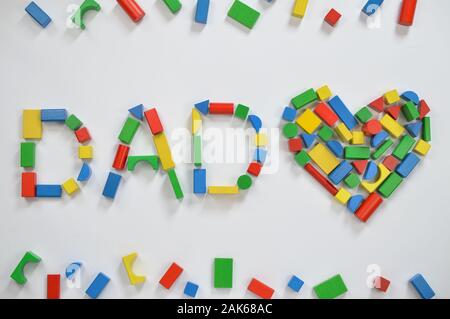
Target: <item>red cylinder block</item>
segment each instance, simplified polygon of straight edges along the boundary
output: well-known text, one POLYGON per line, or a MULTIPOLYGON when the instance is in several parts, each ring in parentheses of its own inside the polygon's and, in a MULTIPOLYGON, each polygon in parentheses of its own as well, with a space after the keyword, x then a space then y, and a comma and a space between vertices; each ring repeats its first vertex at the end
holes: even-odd
POLYGON ((134 22, 137 22, 141 20, 145 15, 145 13, 139 5, 133 0, 117 0, 118 3, 134 22))
POLYGON ((417 0, 403 0, 403 1, 400 14, 399 21, 398 23, 405 26, 410 26, 413 24, 415 13, 417 2, 417 0))
POLYGON ((112 167, 118 170, 123 170, 125 166, 128 156, 129 151, 130 147, 122 144, 119 144, 118 148, 117 149, 114 161, 112 167))
POLYGON ((361 205, 355 213, 356 217, 358 217, 361 221, 366 222, 377 209, 381 204, 383 200, 380 195, 379 195, 375 192, 369 195, 361 205))

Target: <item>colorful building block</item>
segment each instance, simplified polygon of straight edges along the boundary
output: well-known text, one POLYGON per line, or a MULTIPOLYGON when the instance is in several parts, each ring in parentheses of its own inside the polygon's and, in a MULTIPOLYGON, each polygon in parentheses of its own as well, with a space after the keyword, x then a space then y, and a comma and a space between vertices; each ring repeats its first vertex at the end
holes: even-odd
POLYGON ((415 289, 422 299, 432 299, 435 295, 435 293, 422 274, 415 274, 409 281, 410 283, 415 289))
POLYGON ((395 190, 399 187, 403 180, 403 178, 395 172, 392 172, 388 177, 381 185, 378 189, 378 193, 382 195, 385 198, 389 198, 395 190))
POLYGON ((336 195, 338 191, 330 181, 325 177, 316 169, 312 165, 308 163, 309 164, 304 165, 305 170, 320 184, 333 196, 335 196, 336 195))
POLYGON ((384 129, 388 132, 394 137, 397 138, 402 135, 405 129, 396 121, 388 114, 386 114, 381 118, 380 122, 384 129))
POLYGON ((229 195, 238 194, 239 192, 239 187, 237 186, 209 186, 208 189, 208 194, 223 195, 229 195))
POLYGON ((210 4, 210 0, 197 0, 196 10, 195 17, 195 22, 203 24, 206 24, 207 22, 209 8, 210 4))
POLYGON ((352 137, 351 144, 356 145, 360 145, 365 144, 365 136, 364 132, 360 131, 353 131, 352 133, 352 137))
POLYGON ((332 126, 338 121, 338 117, 337 116, 325 102, 322 102, 318 104, 314 110, 315 113, 319 116, 321 120, 325 122, 327 125, 332 126))
POLYGON ((194 105, 196 109, 200 111, 203 115, 207 115, 209 112, 209 100, 207 100, 197 103, 194 105))
POLYGON ((413 153, 409 153, 398 166, 397 165, 396 171, 401 177, 405 178, 409 176, 409 175, 417 165, 420 161, 419 157, 413 153))
POLYGON ((227 15, 239 23, 250 29, 252 29, 256 23, 260 15, 258 11, 252 8, 239 0, 235 0, 229 10, 227 15))
POLYGON ((382 131, 382 127, 381 123, 377 120, 376 119, 372 119, 367 122, 362 126, 362 130, 366 136, 373 136, 381 132, 382 131))
POLYGON ((430 142, 431 140, 431 122, 430 117, 424 117, 422 120, 423 127, 422 130, 422 139, 427 142, 430 142))
POLYGON ((320 118, 314 113, 310 109, 306 109, 301 115, 297 117, 296 122, 306 133, 311 134, 320 126, 321 122, 320 118))
POLYGON ((233 258, 214 258, 214 288, 233 288, 233 258))
POLYGON ((119 144, 117 148, 116 152, 112 166, 114 168, 117 170, 123 170, 125 167, 127 160, 130 148, 129 146, 121 144, 119 144))
POLYGON ((128 117, 123 126, 118 137, 121 142, 126 144, 130 144, 132 141, 140 125, 140 121, 137 120, 130 117, 128 117))
POLYGON ((139 104, 141 105, 138 105, 129 109, 128 110, 130 114, 139 120, 143 121, 144 116, 143 111, 144 113, 144 108, 143 104, 139 104))
POLYGON ((196 295, 199 287, 198 285, 189 281, 188 281, 185 286, 184 290, 184 294, 190 297, 195 298, 196 295))
POLYGON ((157 111, 154 107, 144 112, 144 115, 146 120, 153 135, 156 135, 162 133, 163 131, 164 130, 157 111))
POLYGON ((82 127, 80 128, 74 132, 77 139, 79 143, 83 143, 87 142, 91 140, 91 136, 89 131, 86 127, 82 127))
POLYGON ((238 104, 234 112, 234 116, 243 120, 247 120, 246 119, 250 110, 250 108, 249 107, 242 104, 238 104))
POLYGON ((287 138, 292 138, 297 136, 299 131, 299 128, 297 124, 293 123, 286 123, 283 127, 282 131, 283 135, 287 138))
POLYGON ((134 22, 139 22, 145 15, 145 13, 135 0, 117 0, 118 3, 121 7, 134 22))
POLYGON ((95 277, 95 278, 85 292, 89 297, 93 299, 97 299, 101 293, 105 288, 111 279, 101 272, 95 277))
POLYGON ((395 88, 394 90, 389 91, 384 94, 384 98, 387 104, 391 105, 392 104, 396 103, 400 101, 400 97, 398 92, 395 88))
POLYGON ((294 5, 292 11, 292 16, 299 18, 303 18, 306 12, 307 6, 309 1, 307 0, 295 0, 294 5))
POLYGON ((415 139, 408 135, 404 135, 401 139, 399 143, 394 149, 392 155, 396 157, 397 159, 402 160, 409 152, 411 150, 415 143, 415 139))
POLYGON ((324 145, 320 144, 318 144, 312 148, 308 153, 309 157, 314 161, 325 174, 330 174, 332 170, 334 170, 339 164, 339 160, 335 157, 333 153, 327 149, 324 145))
POLYGON ((297 111, 293 108, 288 106, 286 107, 285 107, 282 115, 282 119, 286 121, 290 122, 294 121, 297 111))
POLYGON ((34 142, 22 142, 20 145, 20 166, 24 168, 34 168, 35 164, 35 154, 36 146, 34 142))
POLYGON ((60 274, 48 274, 47 277, 47 299, 60 299, 60 282, 61 284, 60 278, 60 274))
POLYGON ((44 122, 65 122, 65 121, 67 117, 67 110, 65 109, 41 109, 41 121, 44 122))
POLYGON ((298 110, 311 103, 317 100, 318 98, 316 91, 312 88, 309 89, 301 93, 295 97, 291 99, 291 104, 296 108, 294 109, 298 110))
POLYGON ((349 143, 353 137, 353 135, 349 129, 348 129, 344 123, 339 123, 335 128, 335 130, 337 134, 343 142, 349 143))
POLYGON ((226 115, 230 115, 234 114, 234 104, 232 103, 227 103, 211 102, 209 105, 209 113, 211 114, 226 115))
POLYGON ((23 125, 22 132, 23 132, 22 137, 25 139, 42 139, 42 129, 41 114, 41 110, 36 110, 28 109, 23 111, 22 116, 22 127, 23 125))
POLYGON ((383 0, 368 0, 362 9, 362 12, 368 16, 370 16, 374 14, 382 4, 385 1, 383 0))
POLYGON ((364 181, 361 183, 361 187, 367 191, 368 193, 372 193, 383 183, 385 179, 389 176, 390 172, 383 164, 379 163, 378 166, 378 170, 379 174, 377 179, 373 181, 364 181))
POLYGON ((400 115, 401 109, 401 105, 395 105, 388 107, 385 111, 386 113, 390 115, 393 119, 398 120, 398 119, 400 115))
POLYGON ((166 137, 164 133, 160 133, 158 134, 153 136, 153 141, 161 163, 163 170, 167 171, 175 167, 175 163, 174 163, 169 145, 166 137))
POLYGON ((378 112, 383 112, 384 108, 384 98, 382 97, 379 98, 371 102, 368 106, 369 106, 374 110, 378 112))
POLYGON ((193 172, 193 190, 194 194, 206 194, 207 190, 206 183, 206 169, 194 169, 193 172))
POLYGON ((77 178, 77 181, 84 181, 82 182, 89 180, 92 174, 92 170, 89 165, 85 162, 84 162, 80 170, 79 174, 77 178))
POLYGON ((62 185, 62 187, 67 194, 68 195, 70 196, 78 191, 79 191, 79 187, 77 183, 74 178, 69 178, 69 179, 65 181, 62 185))
POLYGON ((354 195, 348 200, 347 205, 348 210, 352 213, 355 213, 357 210, 361 205, 364 200, 364 198, 362 195, 358 194, 356 195, 354 195))
POLYGON ((378 167, 376 163, 372 161, 369 161, 363 176, 364 181, 365 180, 373 180, 376 178, 378 171, 378 167))
POLYGON ((249 164, 247 171, 250 174, 256 177, 259 176, 260 173, 262 168, 262 164, 258 162, 253 162, 249 164))
POLYGON ((103 196, 112 199, 114 199, 121 181, 121 175, 111 172, 109 174, 102 193, 103 196))
POLYGON ((431 145, 427 142, 421 139, 417 142, 417 143, 415 147, 414 146, 414 151, 419 154, 423 156, 425 156, 429 151, 431 147, 431 145))
POLYGON ((368 160, 357 160, 352 162, 352 165, 354 168, 360 175, 364 173, 368 164, 368 160))
POLYGON ((31 198, 36 197, 36 190, 37 176, 35 172, 22 172, 21 177, 21 196, 25 198, 31 198))
POLYGON ((294 275, 290 278, 290 279, 288 283, 288 287, 292 290, 298 293, 301 289, 305 282, 298 277, 294 275))
POLYGON ((335 156, 339 158, 343 158, 344 156, 344 149, 343 145, 339 142, 335 140, 331 140, 326 142, 326 146, 332 151, 335 156))
POLYGON ((420 114, 418 109, 416 105, 411 101, 408 102, 402 106, 402 112, 408 122, 412 121, 419 118, 420 114))
POLYGON ((262 148, 256 148, 254 154, 253 160, 258 162, 262 164, 265 163, 267 156, 267 150, 266 150, 262 148))
POLYGON ((415 12, 416 10, 417 0, 403 0, 402 3, 400 14, 398 22, 400 25, 407 26, 412 26, 412 25, 414 21, 415 12))
POLYGON ((420 113, 419 119, 421 120, 430 112, 430 108, 425 100, 420 100, 418 108, 419 110, 419 115, 420 113))
POLYGON ((57 198, 62 196, 62 190, 61 185, 54 185, 38 184, 35 186, 36 190, 36 197, 40 197, 44 198, 46 197, 53 198, 57 198))
POLYGON ((344 157, 347 159, 353 159, 357 160, 364 159, 368 159, 370 156, 370 148, 365 146, 346 146, 344 149, 344 157))
POLYGON ((335 197, 341 204, 346 205, 349 200, 351 197, 351 193, 347 190, 344 188, 340 188, 335 196, 335 197))
POLYGON ((342 182, 347 175, 352 171, 353 167, 350 163, 344 160, 328 175, 328 177, 331 181, 333 184, 337 185, 342 182))
POLYGON ((82 145, 78 147, 78 157, 81 159, 92 159, 93 157, 93 148, 92 146, 88 146, 82 145))
POLYGON ((368 107, 364 106, 366 107, 361 108, 355 115, 355 116, 361 123, 365 123, 369 121, 372 117, 373 116, 368 107))
POLYGON ((266 299, 271 299, 274 293, 274 289, 273 289, 260 281, 254 278, 253 278, 249 284, 247 288, 248 290, 261 298, 266 299))
POLYGON ((195 135, 197 136, 193 136, 193 157, 194 165, 197 166, 197 167, 202 165, 202 140, 201 136, 195 135))
POLYGON ((260 118, 258 116, 254 115, 249 115, 248 118, 248 120, 257 133, 259 132, 262 126, 262 122, 260 118))
POLYGON ((181 10, 182 6, 181 2, 178 0, 163 0, 166 5, 173 14, 177 14, 176 13, 181 10))
POLYGON ((313 145, 315 141, 317 136, 314 134, 308 134, 304 133, 300 135, 301 138, 305 147, 308 148, 309 148, 313 145))
POLYGON ((393 156, 391 155, 385 157, 382 163, 385 167, 391 171, 394 171, 399 163, 401 162, 393 156))
POLYGON ((372 137, 371 142, 371 146, 375 148, 379 147, 389 136, 387 132, 383 131, 380 132, 372 137))
POLYGON ((81 120, 79 118, 72 114, 73 115, 68 116, 65 121, 66 126, 70 128, 71 130, 75 131, 79 129, 83 124, 81 120))
POLYGON ((179 264, 173 263, 172 263, 158 283, 162 286, 167 289, 170 289, 171 287, 179 277, 183 271, 183 268, 178 265, 179 264))
POLYGON ((409 102, 411 101, 412 102, 416 105, 418 105, 420 101, 419 97, 416 92, 410 91, 406 91, 401 94, 401 98, 406 101, 409 102))
POLYGON ((101 9, 100 5, 94 0, 85 0, 80 6, 79 8, 72 17, 72 22, 76 25, 83 30, 86 28, 84 21, 84 15, 89 11, 100 11, 101 9))
POLYGON ((340 13, 333 8, 325 15, 324 21, 333 27, 335 26, 342 16, 340 13))
POLYGON ((134 263, 138 256, 136 252, 130 254, 123 257, 122 256, 122 261, 131 285, 137 285, 141 284, 145 282, 146 278, 145 276, 135 274, 134 270, 133 272, 133 267, 134 263))
POLYGON ((422 123, 421 121, 417 121, 417 122, 407 124, 405 127, 409 134, 414 137, 418 137, 420 135, 422 127, 422 123))
POLYGON ((313 287, 316 294, 319 299, 333 299, 338 297, 342 295, 348 291, 348 290, 340 274, 338 274, 313 287))
POLYGON ((299 137, 295 137, 297 138, 292 138, 288 140, 288 143, 289 151, 292 152, 296 153, 301 151, 303 147, 302 139, 299 137))
POLYGON ((34 1, 33 1, 29 3, 25 9, 25 10, 42 28, 46 28, 48 25, 52 20, 51 19, 46 12, 39 7, 34 1))
POLYGON ((390 285, 390 281, 387 279, 381 276, 379 276, 375 278, 374 283, 374 288, 378 290, 383 292, 387 292, 388 289, 390 285))
POLYGON ((311 159, 306 151, 303 150, 301 151, 294 156, 295 160, 299 166, 305 167, 305 165, 309 163, 311 159))
POLYGON ((320 101, 325 101, 329 99, 332 95, 332 91, 330 89, 327 85, 325 85, 317 89, 316 93, 320 101))
POLYGON ((255 141, 254 139, 255 145, 255 146, 259 147, 262 146, 266 146, 268 143, 268 138, 266 134, 261 133, 257 133, 255 136, 255 141))
POLYGON ((18 284, 20 285, 24 285, 27 281, 27 279, 24 273, 25 266, 30 263, 38 263, 42 260, 41 259, 38 255, 30 251, 29 251, 24 254, 24 255, 16 267, 11 274, 10 277, 12 279, 18 284))
POLYGON ((358 123, 356 119, 343 102, 340 98, 339 96, 335 96, 329 100, 328 103, 332 109, 336 114, 349 130, 351 130, 358 125, 358 123))
POLYGON ((192 135, 194 135, 198 133, 201 130, 202 126, 202 119, 199 111, 195 108, 192 109, 191 118, 191 131, 192 135))
POLYGON ((373 192, 365 199, 357 210, 356 209, 355 216, 358 218, 363 222, 367 222, 367 220, 371 217, 381 204, 383 200, 381 196, 375 192, 373 192))
POLYGON ((246 174, 242 175, 238 178, 237 183, 238 188, 242 190, 245 190, 250 188, 252 184, 252 180, 250 176, 246 174))
POLYGON ((151 166, 153 170, 158 170, 159 168, 159 160, 158 156, 152 155, 142 155, 140 156, 128 156, 127 165, 128 172, 129 171, 134 171, 137 164, 141 162, 143 162, 147 163, 151 166))
POLYGON ((391 139, 387 139, 380 147, 378 147, 376 151, 372 153, 371 158, 375 160, 379 159, 382 155, 386 153, 387 151, 394 143, 391 139))
POLYGON ((184 196, 180 183, 175 170, 176 169, 172 168, 167 171, 172 188, 175 195, 177 199, 182 199, 184 196))

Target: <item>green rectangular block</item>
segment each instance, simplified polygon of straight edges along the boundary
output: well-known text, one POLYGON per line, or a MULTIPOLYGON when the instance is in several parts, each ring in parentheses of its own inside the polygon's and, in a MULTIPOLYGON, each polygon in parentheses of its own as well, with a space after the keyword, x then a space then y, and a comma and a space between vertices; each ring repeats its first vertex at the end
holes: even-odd
POLYGON ((361 181, 358 175, 354 173, 352 173, 348 175, 344 180, 345 185, 351 189, 353 189, 357 187, 361 182, 361 181))
POLYGON ((409 152, 414 145, 415 143, 415 139, 409 135, 405 135, 400 141, 398 145, 394 148, 394 150, 392 154, 394 156, 399 160, 403 160, 404 158, 409 152))
POLYGON ((333 299, 338 297, 347 292, 348 290, 340 274, 338 274, 323 282, 313 287, 316 294, 319 299, 333 299))
POLYGON ((431 128, 430 117, 424 117, 422 121, 423 125, 422 126, 422 139, 425 141, 430 142, 431 140, 431 128))
POLYGON ((374 152, 371 154, 372 159, 376 160, 382 156, 394 143, 391 139, 388 139, 374 152))
POLYGON ((20 163, 21 167, 28 168, 34 168, 35 164, 35 152, 36 146, 34 142, 22 142, 20 148, 20 163))
POLYGON ((82 125, 83 124, 81 120, 80 120, 73 114, 66 118, 65 123, 70 129, 74 131, 80 128, 82 125))
POLYGON ((318 98, 316 91, 312 88, 298 95, 291 100, 292 105, 298 110, 299 109, 307 105, 308 104, 313 102, 317 100, 318 98))
POLYGON ((238 22, 250 29, 255 25, 260 15, 260 13, 254 9, 249 6, 238 0, 235 0, 228 12, 228 16, 238 22))
POLYGON ((355 160, 362 159, 369 159, 370 155, 370 149, 369 147, 361 146, 346 146, 344 149, 344 157, 347 159, 357 159, 355 160))
POLYGON ((232 288, 233 280, 233 258, 214 258, 214 288, 232 288))
POLYGON ((303 167, 310 162, 311 158, 310 157, 306 151, 303 150, 294 156, 295 160, 299 165, 303 167))
POLYGON ((327 126, 323 126, 319 131, 318 136, 325 142, 329 141, 333 135, 334 134, 332 129, 331 128, 327 126))
POLYGON ((246 120, 247 117, 250 109, 246 106, 241 104, 238 104, 236 107, 235 111, 234 116, 243 120, 246 120))
POLYGON ((193 137, 193 157, 194 165, 197 166, 197 167, 202 165, 202 140, 200 135, 196 135, 194 136, 193 137))
POLYGON ((132 141, 136 132, 140 125, 140 121, 137 120, 130 117, 128 117, 123 126, 118 138, 122 142, 126 144, 130 144, 132 141))
POLYGON ((407 121, 412 121, 416 119, 420 116, 420 114, 416 105, 411 101, 408 102, 402 106, 402 112, 405 117, 407 121))
POLYGON ((169 170, 168 171, 169 179, 172 186, 172 188, 177 199, 182 199, 184 196, 182 189, 175 171, 175 169, 171 169, 169 170))
POLYGON ((371 119, 373 115, 372 114, 368 107, 364 106, 366 107, 361 108, 355 115, 358 120, 362 123, 365 123, 371 119))
POLYGON ((392 172, 388 177, 381 185, 378 189, 378 193, 380 193, 383 197, 387 198, 391 196, 392 194, 398 187, 402 182, 403 178, 395 172, 392 172))
POLYGON ((182 7, 182 5, 180 1, 178 0, 163 0, 166 5, 173 14, 177 13, 182 7))

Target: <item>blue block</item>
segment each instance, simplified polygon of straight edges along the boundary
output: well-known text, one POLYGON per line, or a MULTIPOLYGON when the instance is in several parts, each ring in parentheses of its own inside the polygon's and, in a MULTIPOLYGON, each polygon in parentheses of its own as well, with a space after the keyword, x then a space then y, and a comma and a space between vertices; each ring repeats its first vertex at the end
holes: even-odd
POLYGON ((293 122, 295 118, 297 113, 296 109, 288 106, 284 109, 283 113, 282 118, 287 121, 289 122, 293 122))
POLYGON ((85 292, 90 298, 95 299, 97 298, 109 282, 110 280, 111 279, 104 274, 100 272, 85 292))
POLYGON ((41 109, 41 121, 46 122, 48 121, 63 122, 66 120, 67 116, 67 110, 65 109, 41 109))
POLYGON ((344 160, 328 175, 329 179, 336 185, 338 184, 352 171, 353 167, 350 163, 344 160))
POLYGON ((351 130, 358 125, 358 123, 356 119, 353 115, 348 109, 339 96, 335 96, 328 101, 328 103, 333 110, 340 119, 346 126, 349 130, 351 130))
POLYGON ((251 124, 255 130, 257 134, 260 130, 262 126, 262 122, 260 118, 258 116, 254 115, 250 115, 249 117, 248 115, 248 120, 251 124))
POLYGON ((199 287, 198 285, 193 283, 189 281, 188 281, 185 286, 184 290, 184 294, 193 298, 196 296, 199 287))
POLYGON ((376 163, 372 161, 370 161, 367 166, 365 172, 363 176, 363 179, 368 180, 374 180, 376 177, 378 173, 378 167, 376 163))
POLYGON ((412 277, 409 281, 420 295, 422 299, 430 299, 434 297, 435 293, 426 280, 421 274, 416 274, 416 275, 412 277))
POLYGON ((302 139, 303 143, 303 144, 306 148, 310 148, 314 143, 316 139, 316 134, 308 134, 304 133, 300 135, 302 139))
POLYGON ((200 102, 194 105, 196 109, 202 113, 202 114, 207 115, 209 112, 209 100, 205 100, 205 101, 200 102))
POLYGON ((207 192, 206 179, 206 169, 194 169, 193 172, 193 182, 194 194, 204 194, 207 192))
POLYGON ((82 267, 82 263, 80 262, 73 262, 67 266, 65 271, 65 275, 67 279, 71 280, 75 273, 82 267))
POLYGON ((350 212, 355 213, 356 211, 361 205, 364 200, 364 196, 359 194, 352 196, 347 203, 347 208, 348 208, 350 212))
POLYGON ((410 101, 417 105, 419 104, 419 100, 420 100, 418 96, 415 92, 411 91, 407 91, 403 93, 402 92, 401 97, 402 99, 408 102, 410 101))
POLYGON ((109 174, 102 193, 105 197, 113 199, 115 198, 117 190, 121 181, 121 175, 111 172, 109 174))
POLYGON ((378 148, 389 136, 387 132, 383 131, 380 132, 372 137, 371 142, 371 146, 375 148, 378 148))
POLYGON ((197 2, 195 18, 195 22, 205 24, 207 23, 208 13, 209 10, 210 0, 198 0, 197 2))
POLYGON ((79 174, 77 178, 78 181, 86 181, 90 179, 92 172, 92 170, 89 165, 85 162, 84 162, 80 170, 79 174))
POLYGON ((266 160, 267 154, 267 150, 261 148, 257 148, 255 151, 253 160, 258 162, 260 163, 264 163, 266 160))
POLYGON ((364 7, 363 6, 362 12, 369 16, 373 15, 376 11, 381 6, 384 1, 385 0, 368 0, 364 7))
POLYGON ((143 120, 144 114, 143 116, 144 108, 143 104, 139 104, 141 105, 138 105, 129 109, 128 110, 131 115, 140 120, 143 120))
POLYGON ((303 285, 304 285, 304 281, 297 277, 298 276, 293 275, 289 281, 288 283, 288 287, 292 289, 293 291, 298 292, 299 292, 303 285))
POLYGON ((62 195, 62 190, 61 185, 49 185, 40 184, 36 185, 36 197, 61 197, 62 195))
POLYGON ((421 133, 422 126, 422 122, 420 121, 416 121, 418 122, 411 123, 406 125, 405 127, 407 131, 408 131, 410 135, 414 137, 418 137, 421 133))
POLYGON ((326 142, 326 146, 332 151, 334 155, 340 158, 343 158, 344 156, 344 148, 342 144, 338 141, 334 140, 329 140, 331 141, 326 142))
POLYGON ((397 173, 404 178, 406 178, 412 171, 417 165, 420 161, 419 157, 413 153, 409 153, 397 167, 396 170, 397 173))
POLYGON ((38 23, 44 28, 52 21, 50 17, 34 2, 32 0, 25 9, 26 12, 38 23))

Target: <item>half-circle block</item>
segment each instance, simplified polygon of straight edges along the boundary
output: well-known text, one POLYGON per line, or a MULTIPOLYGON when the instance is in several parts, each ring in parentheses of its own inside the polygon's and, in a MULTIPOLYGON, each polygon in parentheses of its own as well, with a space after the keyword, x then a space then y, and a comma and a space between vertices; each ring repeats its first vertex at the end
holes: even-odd
POLYGON ((378 169, 379 173, 377 178, 373 182, 363 181, 361 185, 368 193, 372 193, 382 184, 385 179, 389 176, 390 172, 382 163, 378 164, 378 169))
POLYGON ((134 171, 134 170, 136 166, 139 162, 145 162, 149 164, 154 170, 158 170, 159 168, 159 157, 155 155, 145 155, 143 156, 129 156, 128 159, 127 163, 127 167, 129 171, 134 171))
POLYGON ((87 163, 83 163, 83 164, 80 170, 79 174, 77 178, 78 181, 86 181, 90 179, 92 173, 92 169, 90 167, 87 163))
POLYGON ((72 22, 74 23, 82 29, 84 30, 86 26, 85 26, 83 18, 86 13, 87 12, 92 10, 99 11, 100 11, 101 7, 95 0, 85 0, 80 6, 78 10, 77 10, 72 18, 72 22))
POLYGON ((133 265, 137 257, 137 253, 133 253, 123 257, 122 260, 126 271, 129 278, 130 284, 133 285, 141 284, 145 282, 146 278, 145 276, 136 275, 133 270, 133 265))
POLYGON ((67 266, 65 271, 65 275, 67 279, 71 280, 77 271, 82 267, 82 263, 80 262, 73 262, 67 266))
POLYGON ((29 251, 25 253, 25 254, 22 258, 19 263, 10 276, 15 282, 21 285, 23 285, 27 282, 27 278, 25 277, 24 270, 25 266, 29 263, 39 263, 42 259, 37 255, 30 251, 29 251))

